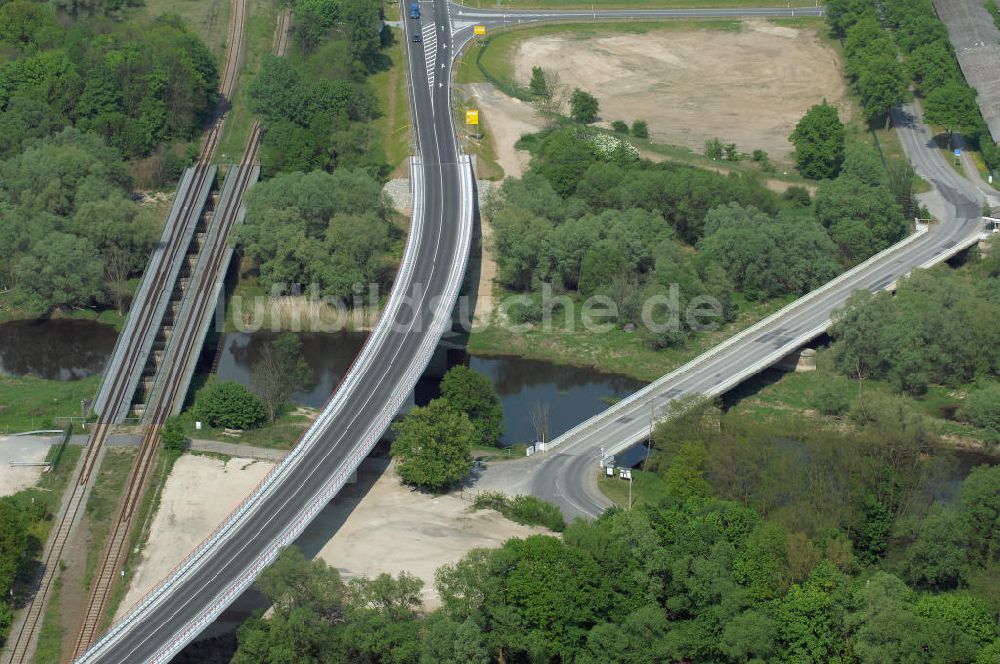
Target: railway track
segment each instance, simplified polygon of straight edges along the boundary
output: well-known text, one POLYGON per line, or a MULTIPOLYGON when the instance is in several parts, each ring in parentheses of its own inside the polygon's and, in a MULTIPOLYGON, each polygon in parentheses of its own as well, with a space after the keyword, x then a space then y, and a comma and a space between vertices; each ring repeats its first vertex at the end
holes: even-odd
MULTIPOLYGON (((169 417, 182 385, 186 385, 182 378, 200 350, 201 337, 197 332, 205 318, 212 315, 215 306, 214 289, 226 269, 223 258, 232 231, 238 222, 244 193, 256 179, 254 168, 258 157, 262 134, 260 123, 255 120, 251 128, 233 193, 223 201, 219 211, 221 228, 211 245, 202 247, 199 253, 199 261, 204 254, 208 263, 203 279, 194 286, 197 305, 192 315, 185 320, 183 329, 174 329, 174 335, 181 345, 176 356, 181 361, 164 364, 158 369, 167 371, 165 378, 166 389, 159 393, 141 440, 139 452, 133 464, 100 565, 91 590, 87 608, 78 635, 73 655, 74 660, 82 655, 99 635, 108 610, 112 591, 128 556, 129 535, 155 464, 159 447, 161 426, 169 417)), ((276 56, 284 55, 288 43, 291 12, 285 9, 278 16, 272 51, 276 56)), ((214 153, 221 131, 221 125, 218 121, 206 139, 203 155, 210 149, 214 153)), ((231 92, 236 77, 227 75, 222 83, 231 92)), ((237 19, 234 6, 234 25, 244 21, 242 13, 237 19)), ((236 64, 242 56, 236 55, 236 64)))
POLYGON ((221 111, 208 133, 188 187, 184 191, 178 210, 178 222, 169 230, 164 257, 154 275, 149 297, 138 302, 138 309, 129 313, 140 321, 136 332, 128 342, 123 360, 110 377, 112 381, 109 400, 90 432, 84 453, 74 473, 72 493, 65 499, 45 547, 41 563, 41 575, 37 588, 22 617, 14 626, 14 636, 8 644, 3 661, 7 664, 27 664, 31 659, 62 555, 89 495, 95 473, 104 455, 106 441, 114 423, 115 414, 134 396, 129 378, 146 355, 142 343, 153 326, 159 326, 161 321, 156 314, 160 295, 173 290, 171 266, 181 253, 187 253, 184 229, 192 213, 202 214, 199 194, 216 171, 210 166, 220 139, 228 104, 225 100, 231 95, 238 75, 241 60, 246 8, 246 0, 232 0, 233 7, 224 73, 220 83, 220 93, 223 98, 221 111))

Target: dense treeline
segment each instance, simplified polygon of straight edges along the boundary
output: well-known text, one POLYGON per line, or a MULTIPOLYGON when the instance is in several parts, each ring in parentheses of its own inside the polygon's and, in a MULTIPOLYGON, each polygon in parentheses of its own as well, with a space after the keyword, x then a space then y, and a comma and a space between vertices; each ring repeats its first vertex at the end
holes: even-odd
POLYGON ((8 243, 0 262, 0 285, 11 290, 9 302, 31 314, 41 315, 55 309, 113 302, 121 307, 127 292, 126 281, 131 275, 140 273, 156 235, 155 228, 137 222, 138 206, 128 197, 129 175, 116 150, 105 145, 100 137, 69 127, 58 133, 35 141, 21 153, 0 163, 0 228, 8 243))
POLYGON ((906 98, 908 85, 912 83, 918 95, 922 97, 926 121, 966 135, 980 150, 985 161, 993 168, 1000 168, 1000 149, 991 138, 976 102, 976 93, 965 81, 950 43, 946 26, 938 19, 931 0, 888 0, 877 5, 865 0, 833 0, 827 3, 827 19, 833 33, 843 39, 848 74, 861 98, 867 119, 888 118, 889 109, 906 98))
POLYGON ((0 31, 4 54, 0 55, 0 110, 4 111, 4 121, 0 125, 0 158, 12 157, 27 142, 69 125, 99 134, 126 158, 149 155, 163 140, 188 140, 214 107, 217 96, 218 74, 215 62, 204 44, 175 16, 162 16, 147 26, 127 28, 116 34, 96 34, 83 23, 63 28, 47 5, 23 0, 15 0, 0 6, 0 25, 10 29, 0 31))
MULTIPOLYGON (((800 187, 778 197, 753 176, 717 173, 673 163, 653 164, 623 150, 596 150, 579 137, 577 127, 556 129, 521 139, 534 152, 531 167, 521 179, 509 179, 497 190, 490 192, 485 209, 492 222, 499 282, 511 290, 537 292, 547 283, 554 291, 607 296, 617 304, 618 325, 639 324, 644 301, 655 295, 667 295, 675 285, 682 310, 695 296, 710 295, 722 304, 724 319, 733 319, 735 293, 752 300, 804 293, 826 282, 841 270, 900 239, 908 231, 902 210, 888 185, 890 179, 877 155, 861 142, 851 142, 838 178, 821 182, 814 207, 808 193, 800 187)), ((691 331, 686 328, 651 335, 650 342, 659 347, 683 343, 691 331)), ((540 310, 526 305, 510 312, 525 321, 537 320, 540 310)))
POLYGON ((238 231, 241 250, 258 266, 260 282, 269 289, 277 284, 317 285, 322 295, 337 298, 349 304, 355 284, 363 284, 367 294, 367 284, 385 284, 391 277, 391 263, 385 255, 401 235, 401 229, 391 221, 391 207, 382 192, 380 183, 362 170, 344 168, 330 174, 321 171, 288 173, 259 184, 248 192, 246 220, 238 231))
POLYGON ((388 170, 376 145, 377 139, 370 121, 379 116, 378 104, 366 78, 386 66, 385 58, 379 51, 392 34, 381 27, 381 2, 374 0, 299 0, 294 3, 296 45, 300 53, 290 59, 266 57, 260 72, 248 89, 251 109, 263 119, 265 127, 262 161, 265 172, 270 173, 323 169, 329 171, 342 166, 364 168, 377 177, 385 177, 388 170))
POLYGON ((439 568, 435 582, 442 608, 420 613, 420 581, 406 575, 341 582, 336 570, 289 549, 258 583, 276 606, 272 618, 254 617, 241 628, 235 663, 344 662, 440 664, 574 662, 626 663, 775 661, 800 663, 917 661, 991 663, 1000 653, 995 565, 1000 543, 1000 468, 979 467, 961 484, 955 503, 928 508, 928 470, 943 460, 902 434, 883 442, 880 432, 858 437, 832 432, 794 440, 799 431, 768 431, 762 425, 709 417, 704 408, 657 433, 662 445, 655 462, 666 474, 670 497, 626 511, 613 509, 594 522, 578 521, 567 527, 562 538, 540 536, 509 540, 501 549, 475 549, 457 563, 439 568), (735 444, 739 469, 726 465, 735 444))
POLYGON ((859 292, 837 313, 830 333, 835 342, 833 348, 837 367, 850 377, 886 379, 898 389, 918 393, 925 391, 930 384, 962 385, 978 378, 995 377, 1000 366, 1000 333, 995 324, 1000 317, 1000 303, 996 303, 997 280, 994 276, 980 286, 980 293, 989 293, 989 299, 979 295, 976 290, 946 266, 929 271, 918 271, 901 282, 896 294, 859 292))
POLYGON ((139 207, 131 200, 132 176, 123 161, 156 153, 153 184, 175 180, 186 162, 167 143, 190 140, 216 104, 218 73, 208 49, 176 17, 164 16, 145 26, 122 25, 109 33, 103 23, 83 21, 83 17, 119 12, 125 4, 96 2, 55 3, 59 10, 81 19, 80 23, 57 15, 48 4, 14 0, 0 4, 0 227, 7 242, 0 264, 0 290, 9 291, 6 302, 29 315, 43 315, 60 308, 113 305, 123 312, 130 292, 128 280, 141 272, 157 231, 138 220, 139 207))

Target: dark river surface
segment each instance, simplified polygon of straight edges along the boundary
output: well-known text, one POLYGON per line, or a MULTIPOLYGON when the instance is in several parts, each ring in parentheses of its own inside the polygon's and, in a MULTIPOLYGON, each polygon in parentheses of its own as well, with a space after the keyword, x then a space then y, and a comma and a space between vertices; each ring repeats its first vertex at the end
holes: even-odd
POLYGON ((66 320, 17 321, 0 324, 0 375, 17 376, 29 376, 53 380, 76 380, 101 373, 116 341, 117 331, 111 326, 90 321, 66 320))
MULTIPOLYGON (((502 443, 510 444, 534 442, 536 436, 530 413, 540 404, 548 408, 549 438, 557 436, 643 386, 642 382, 618 375, 601 373, 595 370, 511 357, 480 357, 452 351, 448 353, 448 364, 464 363, 491 379, 503 403, 505 432, 502 443)), ((75 380, 100 373, 113 349, 117 333, 111 326, 83 320, 47 320, 43 321, 18 321, 0 324, 0 375, 26 375, 55 380, 75 380)), ((333 334, 301 333, 302 350, 312 375, 306 388, 292 394, 292 400, 313 407, 322 407, 349 367, 366 339, 366 333, 342 332, 333 334)), ((229 333, 222 336, 217 357, 217 371, 220 380, 233 380, 249 385, 252 365, 273 334, 261 332, 255 334, 229 333)), ((997 462, 988 456, 972 451, 956 451, 954 462, 935 492, 942 500, 952 498, 960 482, 975 465, 997 462)), ((437 379, 422 379, 415 392, 416 402, 422 405, 438 395, 437 379)), ((642 462, 646 449, 641 445, 619 455, 616 461, 621 465, 634 465, 642 462)))
MULTIPOLYGON (((449 352, 449 363, 466 362, 472 369, 485 375, 494 383, 503 405, 505 433, 502 442, 508 444, 533 442, 536 436, 531 417, 531 410, 540 404, 549 407, 549 437, 557 436, 607 407, 611 401, 629 395, 644 384, 630 378, 574 367, 561 366, 546 362, 507 357, 479 357, 449 352)), ((292 400, 313 407, 322 406, 354 360, 365 339, 364 333, 343 332, 334 334, 300 333, 303 354, 313 372, 310 384, 303 390, 292 394, 292 400)), ((252 366, 263 347, 273 337, 268 333, 226 333, 217 369, 220 380, 233 380, 249 385, 252 366)), ((437 395, 436 380, 423 379, 415 393, 417 403, 422 405, 437 395)))

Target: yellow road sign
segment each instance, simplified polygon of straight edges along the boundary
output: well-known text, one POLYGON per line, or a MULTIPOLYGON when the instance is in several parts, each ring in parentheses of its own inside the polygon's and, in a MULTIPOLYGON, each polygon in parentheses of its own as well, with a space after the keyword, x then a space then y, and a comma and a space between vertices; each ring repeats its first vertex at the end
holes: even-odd
POLYGON ((486 33, 486 26, 484 25, 475 25, 473 29, 475 35, 485 35, 486 33))
POLYGON ((479 125, 479 119, 478 110, 466 110, 466 125, 479 125))

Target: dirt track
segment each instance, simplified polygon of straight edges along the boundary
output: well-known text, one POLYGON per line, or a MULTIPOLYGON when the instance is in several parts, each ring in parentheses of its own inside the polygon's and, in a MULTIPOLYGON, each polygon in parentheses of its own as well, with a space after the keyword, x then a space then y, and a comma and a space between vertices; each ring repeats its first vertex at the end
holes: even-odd
POLYGON ((762 148, 781 161, 789 158, 792 147, 786 138, 807 108, 825 99, 841 107, 842 118, 848 109, 843 103, 846 91, 837 54, 821 40, 814 30, 778 26, 762 21, 747 21, 740 32, 705 30, 663 30, 637 34, 609 33, 603 36, 583 38, 573 33, 531 37, 520 44, 515 53, 514 68, 517 79, 526 84, 534 64, 557 71, 564 86, 588 90, 599 99, 602 121, 646 119, 653 139, 702 151, 705 141, 716 136, 725 143, 734 141, 743 153, 762 148))

